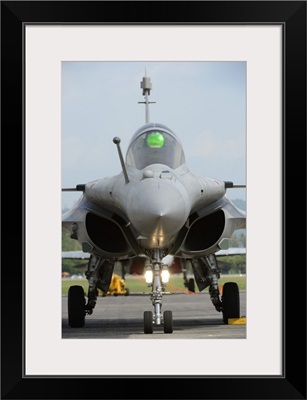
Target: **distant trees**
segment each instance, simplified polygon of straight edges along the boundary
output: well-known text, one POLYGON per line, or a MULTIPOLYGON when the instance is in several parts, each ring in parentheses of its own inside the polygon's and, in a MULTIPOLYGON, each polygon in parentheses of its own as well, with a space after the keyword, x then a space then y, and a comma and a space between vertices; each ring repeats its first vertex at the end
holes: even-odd
POLYGON ((230 238, 230 247, 246 247, 246 230, 244 229, 241 230, 235 231, 233 235, 230 238))
MULTIPOLYGON (((246 274, 246 255, 235 255, 233 256, 229 256, 220 258, 218 262, 221 273, 226 274, 246 274)), ((246 229, 242 229, 234 232, 229 241, 229 247, 246 247, 246 229)))
POLYGON ((229 256, 221 258, 218 259, 218 265, 220 270, 222 274, 246 274, 246 255, 235 255, 233 256, 229 256))
POLYGON ((81 246, 79 242, 77 240, 73 239, 70 238, 70 234, 65 232, 66 233, 62 232, 62 251, 72 251, 81 250, 81 246))
MULTIPOLYGON (((67 259, 63 259, 62 262, 62 272, 67 272, 71 275, 77 274, 81 274, 86 270, 87 266, 87 261, 73 260, 67 259)), ((70 234, 62 232, 62 251, 72 251, 81 250, 81 246, 80 243, 76 240, 70 238, 70 234)))

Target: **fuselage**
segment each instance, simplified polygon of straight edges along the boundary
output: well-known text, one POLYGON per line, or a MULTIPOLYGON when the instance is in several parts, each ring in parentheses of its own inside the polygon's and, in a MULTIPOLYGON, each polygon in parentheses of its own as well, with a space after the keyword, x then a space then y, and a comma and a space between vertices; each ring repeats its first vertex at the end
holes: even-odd
MULTIPOLYGON (((128 183, 123 172, 115 176, 97 180, 87 183, 82 197, 78 205, 67 216, 66 221, 75 222, 78 226, 78 233, 76 237, 85 248, 98 252, 102 251, 105 256, 109 253, 115 253, 119 257, 125 257, 131 248, 133 253, 155 249, 166 249, 166 253, 174 247, 180 233, 188 232, 191 224, 196 221, 202 210, 208 209, 207 214, 214 213, 215 207, 210 212, 210 205, 215 204, 226 196, 225 182, 210 178, 200 177, 192 173, 187 167, 181 143, 173 132, 163 125, 150 123, 140 128, 133 137, 128 148, 125 162, 127 170, 128 183), (110 240, 127 241, 127 246, 110 246, 110 240), (122 231, 124 239, 117 239, 117 231, 122 231), (99 228, 100 222, 108 221, 106 226, 99 228), (100 248, 109 243, 108 250, 100 248), (117 225, 116 229, 111 224, 111 220, 117 225)), ((225 229, 220 221, 219 232, 215 234, 217 242, 225 229)), ((228 230, 236 229, 237 225, 233 224, 228 230)), ((216 245, 215 239, 211 246, 216 245)))

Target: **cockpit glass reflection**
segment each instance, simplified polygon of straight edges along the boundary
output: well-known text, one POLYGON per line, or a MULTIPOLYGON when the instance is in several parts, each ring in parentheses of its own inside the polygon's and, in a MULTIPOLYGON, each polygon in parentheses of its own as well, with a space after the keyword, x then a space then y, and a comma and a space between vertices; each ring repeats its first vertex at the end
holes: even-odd
POLYGON ((153 132, 147 135, 147 143, 148 147, 153 148, 161 148, 164 146, 165 140, 164 135, 160 132, 153 132))
POLYGON ((181 145, 176 139, 176 138, 164 131, 152 129, 141 134, 131 143, 127 153, 127 164, 132 166, 138 169, 142 169, 151 164, 163 164, 168 166, 174 170, 184 163, 184 156, 181 145))

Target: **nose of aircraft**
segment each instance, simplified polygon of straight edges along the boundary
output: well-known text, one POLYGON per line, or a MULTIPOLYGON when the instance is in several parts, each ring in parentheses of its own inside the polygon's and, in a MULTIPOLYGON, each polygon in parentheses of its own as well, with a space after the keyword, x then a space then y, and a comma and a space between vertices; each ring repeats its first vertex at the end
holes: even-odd
POLYGON ((189 207, 187 199, 183 191, 173 185, 160 183, 158 184, 154 183, 150 185, 146 184, 141 188, 138 188, 128 208, 127 213, 132 225, 139 231, 141 235, 148 238, 153 236, 163 238, 174 234, 179 231, 186 221, 189 213, 189 207))

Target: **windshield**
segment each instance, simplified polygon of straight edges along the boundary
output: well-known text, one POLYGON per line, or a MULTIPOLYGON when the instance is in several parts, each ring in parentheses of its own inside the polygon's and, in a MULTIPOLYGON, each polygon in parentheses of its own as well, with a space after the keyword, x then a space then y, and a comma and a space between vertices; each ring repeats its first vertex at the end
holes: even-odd
POLYGON ((139 130, 135 135, 128 149, 126 160, 127 164, 132 166, 138 169, 142 169, 151 164, 163 164, 168 166, 174 170, 184 163, 184 156, 181 144, 173 133, 165 127, 155 124, 148 124, 150 125, 139 130))

